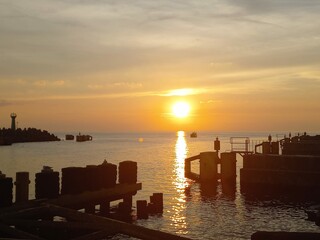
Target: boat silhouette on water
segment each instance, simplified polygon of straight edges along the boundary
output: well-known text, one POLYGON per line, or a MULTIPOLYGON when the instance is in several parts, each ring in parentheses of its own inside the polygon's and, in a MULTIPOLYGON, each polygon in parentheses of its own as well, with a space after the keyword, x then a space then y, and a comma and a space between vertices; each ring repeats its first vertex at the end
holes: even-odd
POLYGON ((196 138, 197 137, 197 133, 196 132, 192 132, 190 135, 191 138, 196 138))

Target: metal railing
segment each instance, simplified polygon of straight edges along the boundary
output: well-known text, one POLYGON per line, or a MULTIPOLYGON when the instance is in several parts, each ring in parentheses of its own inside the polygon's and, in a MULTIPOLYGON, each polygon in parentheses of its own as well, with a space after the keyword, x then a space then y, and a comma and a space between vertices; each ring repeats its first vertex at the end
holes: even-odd
POLYGON ((248 153, 250 152, 250 141, 249 137, 231 137, 230 140, 231 148, 231 152, 248 153))

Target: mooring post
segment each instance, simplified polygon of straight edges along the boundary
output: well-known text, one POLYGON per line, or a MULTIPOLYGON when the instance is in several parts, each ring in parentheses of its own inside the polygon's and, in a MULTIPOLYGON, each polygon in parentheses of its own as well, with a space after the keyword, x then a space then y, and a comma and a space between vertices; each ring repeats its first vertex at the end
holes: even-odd
POLYGON ((50 199, 53 198, 57 198, 59 195, 60 189, 60 185, 59 172, 54 172, 51 167, 46 166, 45 165, 40 173, 36 173, 35 184, 35 195, 36 199, 46 198, 50 199))
POLYGON ((119 163, 119 183, 137 183, 137 162, 131 161, 124 161, 119 163))
POLYGON ((151 195, 150 198, 150 202, 153 206, 155 213, 163 213, 163 193, 153 193, 152 197, 151 195))
POLYGON ((16 182, 14 183, 16 186, 15 202, 19 203, 20 202, 24 202, 29 200, 29 186, 30 182, 29 177, 29 172, 17 172, 16 175, 16 182))
POLYGON ((148 217, 148 213, 147 200, 138 200, 136 201, 137 213, 137 218, 140 219, 147 219, 148 217))
POLYGON ((6 177, 7 176, 0 171, 0 207, 6 207, 12 205, 13 191, 13 182, 12 178, 6 177))

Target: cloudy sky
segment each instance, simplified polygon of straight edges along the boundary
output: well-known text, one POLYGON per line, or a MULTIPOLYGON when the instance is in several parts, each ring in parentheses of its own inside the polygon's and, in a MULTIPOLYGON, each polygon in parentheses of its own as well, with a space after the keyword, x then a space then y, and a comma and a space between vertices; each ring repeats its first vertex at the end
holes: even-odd
POLYGON ((10 127, 10 112, 16 112, 19 127, 33 127, 57 131, 161 131, 184 130, 241 131, 318 131, 320 124, 320 0, 205 0, 201 1, 191 0, 160 1, 146 0, 58 0, 54 1, 40 0, 19 1, 0 0, 0 127, 10 127), (191 115, 185 119, 175 119, 170 113, 171 103, 183 99, 191 104, 191 115))

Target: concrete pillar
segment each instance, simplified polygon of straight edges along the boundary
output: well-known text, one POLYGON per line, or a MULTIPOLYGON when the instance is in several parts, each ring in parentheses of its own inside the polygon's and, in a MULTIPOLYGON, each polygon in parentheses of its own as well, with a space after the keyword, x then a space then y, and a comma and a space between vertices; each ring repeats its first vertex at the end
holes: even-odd
POLYGON ((203 182, 209 182, 214 183, 217 181, 218 175, 217 170, 217 166, 219 159, 217 153, 218 152, 203 152, 201 153, 200 154, 200 181, 203 182))
POLYGON ((151 195, 150 197, 150 201, 154 206, 155 213, 163 213, 163 193, 153 193, 152 197, 151 195))
POLYGON ((123 202, 120 202, 118 206, 118 210, 122 215, 123 213, 123 216, 130 214, 132 209, 132 195, 128 195, 123 198, 123 202))
POLYGON ((271 152, 271 147, 270 142, 263 142, 262 145, 262 154, 270 154, 271 152))
POLYGON ((124 161, 119 163, 119 183, 136 183, 137 181, 137 162, 131 161, 124 161))
POLYGON ((55 172, 50 168, 52 167, 44 166, 41 172, 40 173, 36 173, 35 178, 35 195, 36 199, 48 198, 49 199, 56 198, 59 196, 60 186, 59 172, 55 172))
POLYGON ((8 207, 8 206, 12 205, 13 191, 13 187, 12 178, 9 178, 4 175, 6 174, 2 174, 0 170, 0 207, 8 207))
POLYGON ((229 182, 231 183, 236 181, 236 153, 234 152, 224 152, 226 153, 221 153, 221 181, 224 182, 229 182))
POLYGON ((140 219, 147 219, 148 217, 148 212, 147 201, 145 200, 138 200, 136 201, 137 211, 137 218, 140 219))
POLYGON ((191 161, 185 160, 185 165, 184 169, 185 173, 185 177, 189 177, 191 172, 191 161))
POLYGON ((272 154, 276 154, 279 155, 279 142, 271 142, 271 152, 272 154))
POLYGON ((124 205, 129 208, 132 209, 132 195, 128 195, 124 197, 123 200, 124 205))
POLYGON ((17 172, 16 175, 16 182, 14 183, 16 186, 16 195, 15 193, 16 201, 17 203, 22 202, 28 201, 29 199, 29 186, 30 182, 29 177, 29 172, 17 172))

